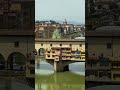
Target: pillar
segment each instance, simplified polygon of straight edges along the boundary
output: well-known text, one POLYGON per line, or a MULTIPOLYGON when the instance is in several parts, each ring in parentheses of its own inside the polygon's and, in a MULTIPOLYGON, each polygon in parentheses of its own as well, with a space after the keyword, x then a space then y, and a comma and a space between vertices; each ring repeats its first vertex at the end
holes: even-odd
POLYGON ((63 64, 62 66, 62 61, 54 61, 54 71, 56 72, 60 72, 64 71, 63 64))
POLYGON ((66 62, 62 61, 54 61, 54 71, 57 72, 69 71, 69 65, 64 66, 64 63, 66 62))
POLYGON ((8 70, 8 64, 6 59, 5 64, 5 70, 8 70))
POLYGON ((69 71, 69 65, 65 65, 67 66, 64 66, 64 71, 69 71))

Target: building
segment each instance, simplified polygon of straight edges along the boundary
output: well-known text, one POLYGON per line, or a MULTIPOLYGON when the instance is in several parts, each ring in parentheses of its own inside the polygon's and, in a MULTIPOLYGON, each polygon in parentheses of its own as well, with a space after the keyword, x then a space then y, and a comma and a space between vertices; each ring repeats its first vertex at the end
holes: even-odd
POLYGON ((43 26, 38 24, 39 25, 35 25, 35 37, 38 38, 44 38, 45 39, 52 38, 52 35, 54 31, 55 30, 59 27, 55 26, 51 26, 53 25, 46 26, 43 26))
POLYGON ((82 60, 84 61, 85 59, 85 52, 83 51, 81 51, 77 49, 76 50, 71 48, 70 46, 68 47, 51 47, 51 49, 47 49, 46 52, 46 60, 51 60, 51 59, 56 61, 63 60, 79 60, 77 61, 82 60))
POLYGON ((69 69, 69 64, 76 62, 84 62, 85 60, 85 39, 77 39, 79 40, 73 39, 36 39, 35 48, 36 53, 36 57, 40 57, 45 59, 42 60, 44 60, 51 64, 52 66, 53 64, 54 70, 55 72, 59 72, 68 71, 69 69))
POLYGON ((86 81, 93 81, 102 82, 119 83, 120 81, 120 71, 119 73, 120 67, 120 50, 119 52, 120 46, 120 41, 119 43, 120 37, 120 27, 118 26, 104 26, 102 27, 96 28, 96 30, 91 31, 87 31, 86 34, 86 47, 85 45, 86 49, 86 81))
MULTIPOLYGON (((20 76, 24 75, 26 78, 33 78, 34 80, 35 71, 33 74, 34 69, 34 65, 33 64, 31 69, 31 65, 27 65, 28 61, 27 54, 31 53, 30 54, 33 58, 34 56, 34 15, 34 0, 0 0, 0 59, 1 57, 0 64, 0 70, 2 70, 6 72, 10 72, 13 76, 17 74, 20 76), (22 71, 25 73, 21 74, 20 72, 16 73, 15 74, 16 70, 22 71), (32 74, 32 77, 31 76, 32 74)), ((9 73, 7 73, 8 76, 9 73)))
POLYGON ((45 51, 48 50, 49 50, 53 47, 57 47, 55 48, 59 47, 57 48, 62 47, 60 48, 65 47, 67 48, 68 47, 72 49, 70 50, 73 50, 78 51, 76 50, 84 52, 85 50, 85 38, 80 38, 82 39, 35 39, 36 44, 35 42, 36 55, 42 56, 40 55, 45 55, 45 51))
POLYGON ((74 30, 74 25, 72 24, 68 24, 67 20, 65 18, 65 20, 61 26, 62 26, 64 33, 65 34, 69 34, 73 32, 74 30))

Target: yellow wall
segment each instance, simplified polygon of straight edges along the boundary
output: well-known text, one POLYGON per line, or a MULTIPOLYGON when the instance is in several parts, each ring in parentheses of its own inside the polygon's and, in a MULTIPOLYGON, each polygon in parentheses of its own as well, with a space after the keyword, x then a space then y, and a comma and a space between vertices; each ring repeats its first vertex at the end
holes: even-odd
POLYGON ((1 53, 6 61, 8 57, 11 53, 15 52, 19 52, 23 54, 24 55, 28 54, 27 53, 27 49, 28 51, 28 52, 34 55, 33 53, 34 49, 34 39, 33 37, 29 37, 28 40, 28 45, 27 42, 27 38, 22 36, 23 37, 16 36, 18 37, 14 36, 16 37, 12 36, 0 36, 0 55, 1 53), (18 48, 14 47, 14 43, 15 41, 19 41, 19 47, 18 48), (27 48, 28 46, 28 50, 27 48), (33 48, 31 48, 32 46, 33 48))
POLYGON ((112 51, 113 53, 113 57, 119 57, 120 55, 120 50, 119 52, 120 47, 120 43, 119 38, 117 38, 113 39, 113 52, 112 49, 107 49, 107 43, 112 43, 112 39, 110 38, 106 38, 96 37, 98 38, 94 37, 95 38, 91 37, 87 39, 88 47, 88 57, 94 56, 93 55, 94 52, 96 57, 97 56, 101 55, 101 53, 105 54, 103 55, 107 57, 112 57, 112 51))
POLYGON ((59 41, 57 42, 41 42, 43 41, 39 42, 35 42, 35 48, 37 51, 41 48, 45 48, 44 49, 50 48, 50 44, 52 44, 52 47, 60 47, 60 44, 62 44, 62 47, 69 47, 71 43, 72 45, 72 49, 77 49, 85 51, 85 42, 78 42, 80 41, 72 42, 68 41, 68 42, 59 41), (80 44, 82 44, 82 47, 80 47, 80 44), (41 43, 44 45, 42 46, 41 47, 41 43))

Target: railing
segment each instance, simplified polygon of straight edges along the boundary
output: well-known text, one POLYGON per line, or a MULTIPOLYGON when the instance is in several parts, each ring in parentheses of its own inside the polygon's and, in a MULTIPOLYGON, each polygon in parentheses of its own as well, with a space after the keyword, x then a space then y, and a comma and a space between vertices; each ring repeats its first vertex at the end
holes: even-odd
POLYGON ((120 57, 118 58, 110 58, 111 61, 120 61, 120 57))
POLYGON ((66 58, 62 58, 62 60, 66 60, 66 58))
POLYGON ((86 76, 86 80, 89 81, 97 81, 98 79, 98 77, 94 75, 88 75, 90 76, 86 76))
POLYGON ((120 77, 115 77, 114 79, 112 76, 112 81, 118 81, 119 82, 120 81, 120 77))
POLYGON ((86 67, 86 69, 98 70, 98 65, 97 64, 95 65, 91 65, 87 64, 86 67))
POLYGON ((71 52, 71 50, 62 50, 62 52, 71 52))

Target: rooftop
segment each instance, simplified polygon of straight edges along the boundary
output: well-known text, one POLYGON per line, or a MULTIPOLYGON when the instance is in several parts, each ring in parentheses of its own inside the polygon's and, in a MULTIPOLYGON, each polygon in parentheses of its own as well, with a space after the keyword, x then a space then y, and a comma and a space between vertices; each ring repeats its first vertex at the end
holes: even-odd
POLYGON ((85 35, 86 33, 86 36, 115 36, 119 37, 120 35, 120 26, 105 26, 101 27, 94 29, 96 30, 86 31, 85 35))
POLYGON ((38 42, 79 42, 80 41, 85 42, 85 39, 42 39, 36 38, 35 41, 38 42))

